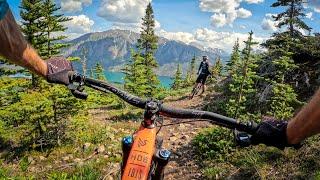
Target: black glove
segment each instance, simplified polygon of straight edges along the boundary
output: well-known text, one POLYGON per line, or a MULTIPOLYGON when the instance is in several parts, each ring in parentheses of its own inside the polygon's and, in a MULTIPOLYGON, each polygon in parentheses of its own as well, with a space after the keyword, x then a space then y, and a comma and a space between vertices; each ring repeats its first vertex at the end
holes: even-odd
POLYGON ((273 146, 283 150, 286 147, 293 147, 298 148, 302 146, 300 144, 292 145, 288 143, 287 138, 286 129, 287 131, 287 126, 288 122, 286 121, 282 121, 276 120, 272 118, 265 118, 264 121, 259 124, 257 130, 254 134, 252 134, 251 140, 251 144, 256 145, 262 143, 268 146, 273 146))
POLYGON ((53 57, 46 61, 48 69, 47 77, 47 81, 51 83, 63 84, 68 86, 71 83, 68 74, 68 72, 73 71, 72 63, 64 58, 62 57, 53 57))

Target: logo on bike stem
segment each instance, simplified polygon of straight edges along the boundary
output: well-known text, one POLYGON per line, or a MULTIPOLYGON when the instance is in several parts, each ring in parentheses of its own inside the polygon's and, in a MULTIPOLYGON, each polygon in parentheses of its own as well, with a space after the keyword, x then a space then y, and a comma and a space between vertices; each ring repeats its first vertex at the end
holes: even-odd
POLYGON ((139 137, 138 142, 138 147, 145 146, 147 144, 147 140, 141 140, 139 137))

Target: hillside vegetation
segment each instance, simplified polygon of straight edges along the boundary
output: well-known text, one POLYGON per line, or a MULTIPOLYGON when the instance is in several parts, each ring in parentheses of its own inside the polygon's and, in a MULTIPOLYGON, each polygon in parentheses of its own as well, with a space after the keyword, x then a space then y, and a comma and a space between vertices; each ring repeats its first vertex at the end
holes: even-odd
MULTIPOLYGON (((187 99, 196 79, 197 54, 188 54, 184 68, 179 58, 175 63, 173 74, 173 83, 170 89, 161 88, 155 69, 162 65, 156 55, 161 45, 159 37, 155 36, 155 21, 151 2, 147 8, 143 20, 141 33, 136 38, 137 43, 130 49, 130 53, 124 52, 128 58, 121 70, 125 73, 125 83, 117 86, 135 95, 145 98, 157 98, 174 107, 201 109, 217 113, 243 121, 253 120, 258 123, 266 116, 271 116, 280 121, 292 118, 319 87, 319 72, 318 67, 320 55, 320 37, 318 33, 311 34, 311 28, 303 21, 305 16, 302 0, 274 0, 272 7, 283 11, 273 17, 280 30, 262 44, 255 42, 253 31, 249 32, 247 40, 243 42, 236 41, 231 56, 224 66, 222 57, 215 56, 211 69, 212 75, 207 82, 208 88, 206 93, 192 100, 187 99), (261 45, 266 51, 260 52, 254 51, 261 45)), ((110 93, 102 93, 89 89, 85 89, 89 96, 87 100, 76 99, 65 86, 49 84, 34 74, 31 79, 9 77, 17 73, 30 74, 26 69, 7 69, 8 65, 0 67, 0 179, 115 179, 120 177, 120 165, 122 158, 120 142, 122 137, 132 134, 140 125, 143 111, 130 106, 110 93)), ((163 129, 162 135, 166 141, 165 146, 174 152, 166 172, 166 178, 172 179, 320 179, 319 136, 309 138, 300 150, 289 148, 281 150, 263 145, 251 146, 247 148, 237 148, 231 131, 208 123, 191 122, 185 125, 174 125, 163 129)), ((65 36, 51 37, 55 33, 60 33, 66 30, 62 24, 70 20, 59 13, 53 0, 22 0, 21 7, 22 28, 25 36, 44 59, 61 54, 62 49, 69 45, 63 43, 65 36)), ((78 68, 87 76, 104 81, 108 81, 104 73, 106 62, 89 58, 94 48, 85 38, 95 38, 94 34, 80 37, 78 46, 70 47, 76 57, 68 57, 78 62, 78 68)), ((165 118, 164 122, 171 123, 172 119, 165 118)), ((10 64, 5 60, 1 60, 4 64, 10 64)))

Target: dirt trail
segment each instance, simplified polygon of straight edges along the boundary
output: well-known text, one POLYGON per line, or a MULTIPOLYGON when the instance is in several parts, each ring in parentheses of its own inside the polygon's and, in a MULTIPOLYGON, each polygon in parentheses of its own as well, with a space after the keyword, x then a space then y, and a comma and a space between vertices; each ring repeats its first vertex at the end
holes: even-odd
MULTIPOLYGON (((168 149, 173 153, 171 160, 168 165, 166 169, 165 175, 165 179, 182 179, 186 180, 191 179, 201 179, 201 171, 195 161, 194 155, 191 144, 191 141, 195 135, 205 127, 209 127, 212 125, 208 122, 191 122, 193 123, 175 125, 171 126, 163 127, 159 134, 163 138, 164 142, 163 146, 168 149)), ((165 104, 173 107, 180 108, 190 108, 201 109, 204 102, 202 97, 198 96, 190 100, 187 97, 166 103, 165 104)), ((166 118, 164 120, 164 124, 172 123, 173 122, 180 121, 182 120, 166 118)))
MULTIPOLYGON (((194 155, 191 144, 191 141, 203 128, 212 126, 209 122, 205 122, 193 122, 175 125, 162 127, 162 128, 158 135, 163 138, 163 147, 171 151, 172 153, 171 159, 169 163, 166 168, 165 175, 165 180, 177 180, 181 179, 185 180, 196 179, 202 179, 201 171, 195 161, 194 155)), ((187 96, 176 99, 166 99, 164 103, 169 106, 177 108, 188 108, 201 109, 205 103, 204 100, 205 95, 203 96, 197 96, 190 100, 187 96)), ((110 119, 110 110, 106 112, 105 109, 97 109, 89 111, 92 116, 93 115, 94 119, 100 121, 107 122, 112 119, 110 119)), ((180 119, 164 118, 164 124, 175 123, 173 122, 183 121, 180 119)), ((182 120, 187 122, 188 120, 182 120)))

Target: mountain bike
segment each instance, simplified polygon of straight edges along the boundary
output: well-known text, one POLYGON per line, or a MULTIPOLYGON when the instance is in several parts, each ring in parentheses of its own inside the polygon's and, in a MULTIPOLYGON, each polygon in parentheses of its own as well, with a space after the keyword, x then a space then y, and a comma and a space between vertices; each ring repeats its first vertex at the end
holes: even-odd
POLYGON ((200 83, 199 83, 194 87, 190 96, 190 99, 193 99, 194 96, 198 94, 203 85, 201 81, 200 83))
POLYGON ((191 121, 176 122, 176 124, 198 121, 209 121, 215 124, 231 129, 236 129, 242 132, 238 138, 244 147, 250 145, 250 135, 256 131, 257 125, 253 122, 244 123, 231 118, 227 117, 211 112, 192 109, 177 109, 165 105, 160 101, 151 99, 145 100, 127 93, 124 91, 105 82, 85 77, 77 73, 70 72, 69 75, 72 84, 68 86, 74 96, 78 98, 85 99, 87 98, 87 94, 83 91, 85 86, 89 87, 102 92, 111 92, 113 93, 128 103, 134 106, 145 110, 144 117, 139 129, 131 135, 127 136, 122 139, 122 148, 123 154, 122 158, 121 175, 121 180, 131 180, 135 179, 144 180, 162 180, 164 177, 164 170, 170 159, 171 152, 168 150, 163 148, 162 145, 163 140, 157 136, 162 127, 175 124, 164 124, 160 116, 183 119, 194 119, 191 121))
MULTIPOLYGON (((204 87, 203 80, 202 78, 201 81, 198 83, 197 84, 193 89, 189 98, 192 99, 193 99, 193 97, 197 95, 202 87, 203 85, 204 87)), ((210 77, 211 77, 211 73, 210 75, 207 76, 210 77)))

